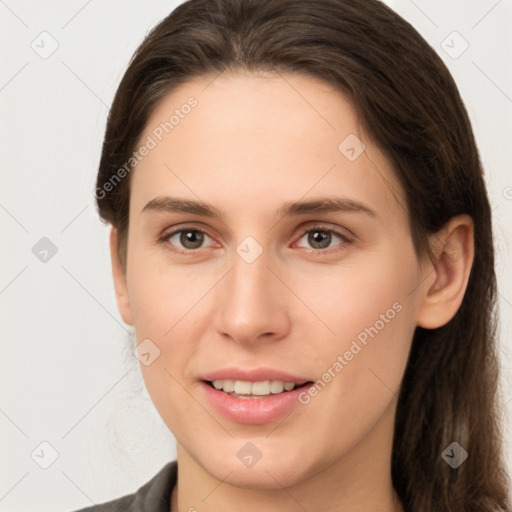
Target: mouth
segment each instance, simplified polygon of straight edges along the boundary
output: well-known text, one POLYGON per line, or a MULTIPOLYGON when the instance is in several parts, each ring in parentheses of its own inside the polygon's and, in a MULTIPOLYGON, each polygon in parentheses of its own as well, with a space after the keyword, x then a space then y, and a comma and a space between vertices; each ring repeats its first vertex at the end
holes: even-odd
POLYGON ((302 407, 300 397, 313 382, 303 375, 289 373, 278 368, 266 367, 241 367, 234 366, 210 371, 210 373, 201 375, 199 382, 200 392, 214 411, 233 422, 256 425, 260 425, 276 421, 284 417, 294 409, 302 407))
POLYGON ((229 379, 217 379, 212 381, 206 380, 202 380, 205 384, 214 389, 232 397, 250 400, 270 398, 277 395, 281 395, 304 388, 310 387, 313 383, 311 380, 306 382, 302 381, 297 382, 277 380, 249 381, 229 379))

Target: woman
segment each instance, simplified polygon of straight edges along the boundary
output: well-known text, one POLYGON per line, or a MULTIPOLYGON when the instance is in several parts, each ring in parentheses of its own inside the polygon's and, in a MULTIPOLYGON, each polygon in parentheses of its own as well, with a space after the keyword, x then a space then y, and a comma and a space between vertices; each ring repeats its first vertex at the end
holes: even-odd
POLYGON ((494 314, 496 287, 490 210, 477 148, 468 117, 453 79, 439 57, 410 25, 377 0, 269 0, 193 0, 183 3, 153 29, 136 52, 120 84, 109 115, 95 193, 101 218, 111 225, 112 268, 119 310, 125 322, 134 327, 143 377, 156 408, 177 441, 177 457, 136 493, 87 510, 173 511, 292 510, 339 511, 509 511, 508 483, 501 452, 494 314))

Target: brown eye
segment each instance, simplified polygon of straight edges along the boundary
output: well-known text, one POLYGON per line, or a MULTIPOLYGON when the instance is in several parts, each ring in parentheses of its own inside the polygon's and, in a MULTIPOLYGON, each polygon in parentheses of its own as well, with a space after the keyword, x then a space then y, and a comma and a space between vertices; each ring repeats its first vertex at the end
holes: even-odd
POLYGON ((323 249, 329 247, 330 243, 332 239, 332 234, 328 232, 315 230, 316 231, 310 231, 307 236, 307 241, 311 244, 313 248, 318 249, 323 249))
POLYGON ((336 231, 319 227, 314 227, 305 231, 300 238, 299 242, 305 239, 310 248, 316 251, 320 251, 339 245, 343 245, 350 242, 350 241, 347 237, 336 231), (337 238, 341 242, 337 244, 331 245, 337 238))
POLYGON ((206 238, 210 238, 207 234, 199 230, 195 229, 181 229, 183 230, 176 231, 166 236, 165 240, 180 249, 192 250, 200 248, 204 242, 206 238))

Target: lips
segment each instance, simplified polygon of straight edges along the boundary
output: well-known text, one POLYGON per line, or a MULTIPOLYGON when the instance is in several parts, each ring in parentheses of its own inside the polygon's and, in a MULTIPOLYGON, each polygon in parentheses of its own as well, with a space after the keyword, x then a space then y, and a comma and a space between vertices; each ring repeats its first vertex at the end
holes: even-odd
MULTIPOLYGON (((275 369, 267 368, 246 369, 242 368, 226 368, 211 372, 202 376, 199 389, 215 411, 233 422, 249 424, 263 424, 278 420, 299 404, 298 395, 313 381, 299 375, 295 375, 275 369), (273 383, 275 393, 271 392, 267 394, 247 394, 248 390, 247 385, 253 386, 265 383, 273 383), (233 392, 227 392, 219 387, 231 389, 231 385, 243 386, 238 389, 243 393, 233 392), (283 387, 283 383, 294 383, 292 387, 286 386, 289 390, 283 387)), ((256 391, 254 386, 252 392, 256 391)), ((259 391, 263 393, 263 388, 259 391)), ((267 386, 266 391, 270 390, 267 386)))
POLYGON ((259 367, 261 368, 250 368, 233 367, 216 370, 200 376, 200 380, 211 382, 215 380, 249 381, 250 382, 273 381, 293 382, 298 386, 302 385, 313 380, 313 379, 285 372, 278 369, 259 367))
POLYGON ((294 382, 289 382, 270 380, 256 382, 233 380, 214 380, 211 384, 215 389, 224 391, 232 396, 267 396, 271 394, 277 394, 286 391, 290 391, 297 386, 294 382))

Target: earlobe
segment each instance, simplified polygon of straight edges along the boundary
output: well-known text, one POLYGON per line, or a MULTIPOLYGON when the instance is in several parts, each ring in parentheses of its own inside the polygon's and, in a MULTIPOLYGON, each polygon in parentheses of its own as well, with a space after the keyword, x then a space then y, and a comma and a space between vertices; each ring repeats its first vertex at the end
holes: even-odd
POLYGON ((443 229, 433 237, 433 250, 435 258, 433 273, 435 277, 434 283, 425 289, 418 314, 417 322, 418 326, 428 329, 434 329, 442 326, 449 322, 455 315, 461 304, 465 294, 474 257, 474 226, 470 215, 460 215, 451 219, 443 229))
POLYGON ((133 325, 131 310, 129 300, 127 284, 126 273, 122 267, 118 251, 118 233, 116 228, 112 226, 110 233, 110 250, 112 269, 113 279, 118 309, 124 322, 129 325, 133 325))

